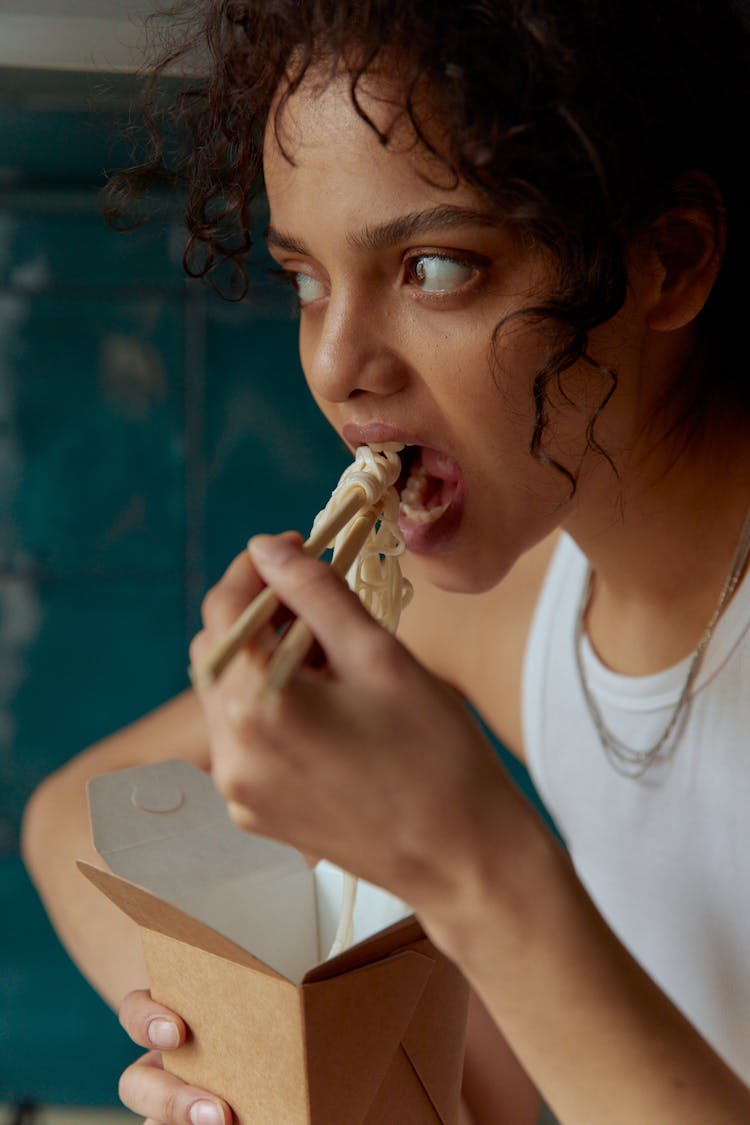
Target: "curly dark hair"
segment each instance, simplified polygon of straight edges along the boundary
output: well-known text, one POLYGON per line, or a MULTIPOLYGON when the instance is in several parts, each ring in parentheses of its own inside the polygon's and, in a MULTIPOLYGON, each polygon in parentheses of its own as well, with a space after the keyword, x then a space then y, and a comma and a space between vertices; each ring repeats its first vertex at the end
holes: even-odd
POLYGON ((419 137, 429 147, 418 112, 419 92, 426 87, 445 127, 449 149, 439 154, 457 177, 475 186, 510 221, 553 252, 559 267, 557 285, 541 305, 524 313, 546 327, 555 343, 533 386, 537 411, 531 449, 542 459, 548 385, 583 358, 610 382, 589 425, 589 442, 598 449, 592 427, 616 384, 616 373, 596 364, 587 351, 589 331, 616 314, 626 298, 628 248, 656 217, 681 204, 705 209, 717 227, 726 218, 729 236, 719 278, 699 320, 701 355, 679 382, 687 416, 698 418, 709 397, 750 410, 750 380, 735 375, 744 311, 742 273, 750 251, 740 115, 750 102, 750 57, 747 0, 264 0, 188 0, 169 9, 171 36, 152 71, 144 114, 153 147, 146 161, 115 176, 108 188, 109 214, 122 217, 145 186, 167 182, 185 191, 188 239, 183 261, 190 276, 225 279, 230 265, 229 296, 244 297, 252 238, 251 203, 262 191, 262 140, 273 99, 284 80, 292 93, 312 67, 346 68, 354 106, 376 131, 357 98, 362 76, 385 58, 397 59, 407 110, 419 137), (204 72, 168 106, 153 96, 159 78, 192 57, 204 72), (164 114, 182 127, 165 143, 164 114))

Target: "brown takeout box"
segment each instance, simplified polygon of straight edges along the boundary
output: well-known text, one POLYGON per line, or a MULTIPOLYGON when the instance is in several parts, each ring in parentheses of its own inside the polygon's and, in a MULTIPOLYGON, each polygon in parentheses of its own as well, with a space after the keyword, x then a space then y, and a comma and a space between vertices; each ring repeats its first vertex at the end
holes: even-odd
POLYGON ((354 946, 326 961, 336 931, 342 892, 343 872, 324 861, 312 871, 296 850, 236 829, 208 776, 187 762, 174 761, 111 773, 90 782, 89 799, 94 842, 112 873, 81 862, 81 871, 141 928, 152 994, 184 1017, 192 1035, 182 1048, 165 1056, 167 1067, 184 1080, 222 1095, 233 1107, 239 1125, 455 1125, 458 1121, 468 988, 456 967, 433 947, 405 905, 376 886, 360 882, 356 902, 354 946))

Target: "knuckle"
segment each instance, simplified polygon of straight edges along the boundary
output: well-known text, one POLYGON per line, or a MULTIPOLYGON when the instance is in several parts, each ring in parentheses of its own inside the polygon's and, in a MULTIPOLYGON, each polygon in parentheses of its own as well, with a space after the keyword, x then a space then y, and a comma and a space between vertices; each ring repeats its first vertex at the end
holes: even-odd
POLYGON ((204 596, 201 605, 201 616, 204 623, 207 628, 215 621, 219 613, 219 606, 224 602, 221 586, 217 585, 210 588, 204 596))
POLYGON ((239 771, 234 760, 228 760, 218 757, 213 760, 211 772, 213 785, 226 802, 233 802, 246 803, 249 799, 252 787, 248 777, 248 766, 239 771))
POLYGON ((230 696, 227 700, 224 708, 227 725, 237 740, 243 742, 253 742, 258 732, 258 718, 252 695, 242 697, 230 696))
POLYGON ((239 556, 230 566, 223 577, 205 593, 201 605, 201 613, 205 628, 210 631, 227 629, 259 592, 260 584, 251 569, 250 560, 245 556, 239 556))
POLYGON ((135 1097, 138 1085, 138 1070, 139 1062, 135 1062, 126 1068, 120 1076, 118 1084, 118 1095, 123 1104, 137 1112, 137 1103, 135 1097))
POLYGON ((199 665, 202 661, 207 649, 207 639, 204 631, 200 630, 193 638, 189 646, 189 659, 193 665, 199 665))
POLYGON ((215 787, 226 802, 228 816, 235 826, 249 832, 259 832, 261 823, 265 823, 274 805, 274 794, 277 788, 268 770, 256 767, 252 769, 246 765, 240 773, 232 767, 226 768, 219 767, 212 770, 212 776, 215 787))
MULTIPOLYGON (((235 695, 227 698, 224 708, 225 721, 235 743, 240 745, 245 755, 251 749, 254 760, 258 762, 283 751, 283 740, 282 731, 291 718, 289 700, 283 693, 279 697, 256 690, 249 691, 241 697, 235 695)), ((259 672, 254 687, 259 688, 262 683, 263 673, 259 672)), ((243 763, 247 765, 247 759, 243 757, 243 763)))
POLYGON ((214 759, 212 763, 211 772, 212 781, 215 788, 220 795, 227 802, 233 799, 235 795, 236 780, 234 770, 229 768, 221 759, 214 759))
POLYGON ((227 804, 227 812, 232 823, 238 828, 249 833, 254 833, 259 830, 260 820, 257 810, 237 801, 229 800, 227 804))
POLYGON ((225 800, 229 808, 235 811, 235 815, 230 817, 236 822, 236 817, 240 815, 240 810, 244 808, 249 816, 260 797, 259 792, 260 786, 256 779, 250 776, 245 772, 240 776, 232 769, 224 770, 215 768, 212 775, 216 789, 225 800))
POLYGON ((185 1119, 185 1115, 181 1113, 182 1109, 182 1099, 178 1090, 169 1089, 164 1099, 162 1114, 163 1114, 165 1122, 177 1122, 185 1119))
POLYGON ((400 651, 393 639, 384 629, 374 624, 362 632, 362 657, 369 675, 381 682, 389 682, 400 677, 404 670, 400 667, 401 663, 399 656, 400 651))
POLYGON ((131 1039, 143 1046, 147 1045, 146 1034, 147 1016, 143 1010, 145 1002, 149 999, 149 993, 140 990, 132 992, 125 996, 118 1010, 118 1019, 121 1025, 131 1039))
POLYGON ((320 561, 303 557, 290 564, 284 575, 284 588, 279 581, 278 586, 282 598, 289 595, 293 592, 295 601, 301 605, 320 597, 320 589, 325 583, 327 577, 328 567, 320 561))

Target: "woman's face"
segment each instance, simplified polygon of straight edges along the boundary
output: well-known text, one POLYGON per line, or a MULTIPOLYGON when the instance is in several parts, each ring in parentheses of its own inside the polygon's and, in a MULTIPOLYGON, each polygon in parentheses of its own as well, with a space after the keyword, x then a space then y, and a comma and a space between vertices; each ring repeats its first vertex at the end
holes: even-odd
MULTIPOLYGON (((561 473, 537 460, 529 450, 534 421, 532 382, 552 346, 542 330, 518 318, 492 336, 502 318, 537 302, 549 288, 553 274, 548 255, 525 244, 509 226, 501 224, 478 193, 463 183, 455 186, 445 168, 416 143, 407 121, 384 98, 387 88, 372 86, 361 102, 382 129, 392 126, 392 141, 386 148, 354 110, 345 80, 317 90, 308 80, 286 105, 280 118, 282 151, 271 127, 267 133, 264 161, 270 212, 268 248, 295 285, 300 301, 300 354, 309 388, 327 418, 350 445, 399 441, 410 447, 409 460, 418 468, 402 504, 401 526, 409 551, 418 557, 427 579, 447 589, 479 591, 499 582, 520 553, 562 522, 585 493, 591 454, 586 455, 585 424, 592 397, 590 370, 566 379, 566 389, 576 402, 553 396, 545 451, 582 476, 575 501, 569 501, 569 483, 561 473)), ((620 334, 633 346, 633 325, 629 322, 602 341, 610 361, 620 334)), ((598 381, 594 394, 601 397, 605 384, 598 381)))

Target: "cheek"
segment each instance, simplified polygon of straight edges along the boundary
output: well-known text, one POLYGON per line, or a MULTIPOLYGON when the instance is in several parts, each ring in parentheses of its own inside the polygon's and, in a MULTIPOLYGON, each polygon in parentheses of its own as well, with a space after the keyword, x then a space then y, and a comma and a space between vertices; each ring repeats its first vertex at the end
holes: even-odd
POLYGON ((310 365, 312 352, 306 352, 302 344, 301 333, 300 336, 300 360, 306 388, 320 412, 337 432, 341 429, 341 406, 331 402, 316 392, 309 375, 311 369, 310 365))
POLYGON ((307 389, 322 412, 326 415, 326 411, 312 384, 311 379, 319 333, 315 329, 313 318, 301 316, 299 321, 298 336, 298 350, 301 366, 307 389))

